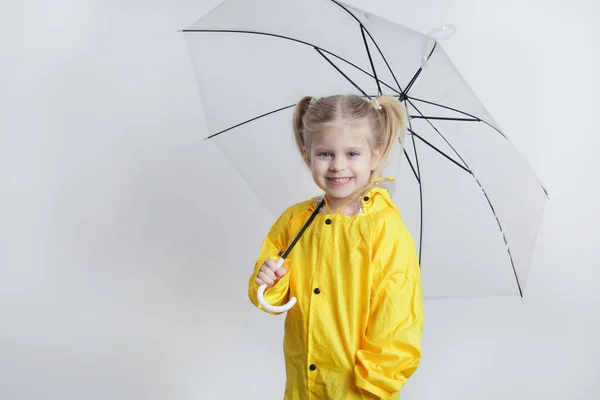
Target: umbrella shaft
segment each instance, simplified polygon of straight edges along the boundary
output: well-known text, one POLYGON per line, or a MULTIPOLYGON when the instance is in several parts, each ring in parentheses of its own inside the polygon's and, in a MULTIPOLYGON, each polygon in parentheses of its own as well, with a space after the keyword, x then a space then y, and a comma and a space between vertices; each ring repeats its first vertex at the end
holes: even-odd
POLYGON ((322 207, 325 203, 325 199, 323 197, 323 199, 313 212, 312 214, 298 234, 292 242, 284 253, 280 252, 279 254, 284 260, 303 234, 319 212, 322 207))

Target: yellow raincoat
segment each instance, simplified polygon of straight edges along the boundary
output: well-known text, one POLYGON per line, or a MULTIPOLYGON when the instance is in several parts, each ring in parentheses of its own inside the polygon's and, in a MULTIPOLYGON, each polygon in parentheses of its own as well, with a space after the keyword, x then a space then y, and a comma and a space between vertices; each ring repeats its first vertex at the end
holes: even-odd
MULTIPOLYGON (((284 352, 287 379, 285 389, 285 400, 310 400, 399 399, 399 391, 419 365, 421 354, 421 339, 424 315, 422 306, 420 272, 414 243, 387 191, 381 188, 373 188, 362 200, 363 212, 354 216, 319 213, 286 259, 284 266, 289 272, 264 294, 266 301, 274 305, 284 305, 292 295, 297 297, 297 304, 287 312, 285 323, 284 352)), ((278 253, 285 250, 315 209, 315 198, 289 207, 275 223, 264 241, 249 284, 249 298, 255 306, 269 313, 257 301, 257 285, 254 280, 267 257, 278 261, 278 253)))

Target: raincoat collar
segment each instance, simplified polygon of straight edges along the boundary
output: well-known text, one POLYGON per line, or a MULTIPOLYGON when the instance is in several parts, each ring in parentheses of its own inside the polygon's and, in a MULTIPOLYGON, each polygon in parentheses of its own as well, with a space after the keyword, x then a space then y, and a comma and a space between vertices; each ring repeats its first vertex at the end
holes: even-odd
MULTIPOLYGON (((391 206, 391 207, 396 208, 393 202, 390 191, 393 191, 393 186, 389 183, 394 181, 394 177, 380 177, 371 179, 372 188, 360 199, 362 211, 360 214, 366 214, 373 211, 391 206)), ((320 195, 312 198, 306 211, 313 212, 323 200, 324 195, 320 195)))

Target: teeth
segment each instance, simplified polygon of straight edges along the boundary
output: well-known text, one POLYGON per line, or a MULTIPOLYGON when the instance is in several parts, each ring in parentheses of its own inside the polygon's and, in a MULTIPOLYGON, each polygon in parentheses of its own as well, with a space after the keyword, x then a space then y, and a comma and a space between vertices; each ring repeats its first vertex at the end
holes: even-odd
POLYGON ((349 181, 351 179, 349 178, 328 178, 329 180, 340 183, 344 183, 349 181))

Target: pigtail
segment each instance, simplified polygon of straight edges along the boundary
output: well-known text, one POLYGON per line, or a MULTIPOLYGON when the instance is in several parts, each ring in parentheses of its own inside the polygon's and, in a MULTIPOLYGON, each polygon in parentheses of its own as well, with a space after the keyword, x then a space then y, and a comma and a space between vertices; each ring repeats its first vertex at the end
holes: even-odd
POLYGON ((404 141, 406 133, 407 117, 407 113, 404 106, 394 97, 385 95, 377 98, 378 103, 382 109, 375 111, 381 114, 381 134, 380 143, 382 150, 381 159, 378 166, 373 172, 373 177, 380 176, 394 148, 396 141, 400 140, 400 151, 403 151, 404 141))
POLYGON ((305 96, 297 103, 294 114, 293 121, 293 126, 295 141, 299 151, 302 156, 304 156, 304 150, 306 146, 304 132, 304 124, 303 120, 304 116, 309 108, 312 97, 308 96, 305 96))

